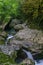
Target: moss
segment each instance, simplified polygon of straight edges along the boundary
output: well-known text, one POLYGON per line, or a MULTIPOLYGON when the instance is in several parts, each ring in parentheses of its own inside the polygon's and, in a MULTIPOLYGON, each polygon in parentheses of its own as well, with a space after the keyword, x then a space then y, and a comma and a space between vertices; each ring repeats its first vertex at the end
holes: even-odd
POLYGON ((1 52, 0 53, 0 63, 7 63, 8 62, 14 64, 14 62, 13 58, 9 58, 11 57, 1 52))
POLYGON ((0 40, 0 45, 5 44, 5 41, 4 40, 0 40))
POLYGON ((6 64, 4 65, 8 65, 10 64, 6 64))

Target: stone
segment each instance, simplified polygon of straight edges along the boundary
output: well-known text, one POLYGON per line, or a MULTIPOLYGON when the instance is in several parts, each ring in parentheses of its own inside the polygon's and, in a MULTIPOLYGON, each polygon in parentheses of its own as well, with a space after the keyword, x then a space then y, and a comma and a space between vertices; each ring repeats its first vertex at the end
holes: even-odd
POLYGON ((21 21, 17 19, 13 19, 9 25, 10 27, 14 27, 16 25, 21 23, 21 21))
POLYGON ((42 51, 40 49, 43 47, 39 45, 39 44, 31 42, 32 41, 24 40, 18 40, 13 37, 13 38, 9 40, 8 45, 10 44, 12 46, 16 46, 16 49, 20 50, 18 49, 23 48, 29 51, 38 53, 42 51))
POLYGON ((43 43, 43 32, 38 30, 34 30, 27 28, 26 29, 20 30, 15 36, 16 40, 18 40, 22 42, 21 46, 22 44, 22 46, 26 48, 30 48, 30 50, 32 50, 34 52, 41 52, 40 48, 41 49, 42 49, 43 43), (30 45, 30 43, 31 43, 31 44, 30 45), (23 46, 23 45, 24 45, 25 46, 23 46))
POLYGON ((20 64, 23 65, 21 64, 26 65, 35 65, 35 63, 31 60, 27 58, 28 59, 22 60, 24 61, 20 64))
POLYGON ((24 27, 22 24, 18 24, 14 26, 14 29, 18 31, 25 28, 24 27))
POLYGON ((17 40, 18 39, 23 40, 21 39, 26 40, 33 42, 42 43, 43 45, 43 32, 41 31, 28 29, 22 29, 24 30, 20 30, 15 36, 17 40))
POLYGON ((3 53, 10 56, 14 51, 19 50, 18 46, 14 45, 16 46, 10 46, 6 45, 8 46, 4 45, 0 45, 0 48, 3 53))

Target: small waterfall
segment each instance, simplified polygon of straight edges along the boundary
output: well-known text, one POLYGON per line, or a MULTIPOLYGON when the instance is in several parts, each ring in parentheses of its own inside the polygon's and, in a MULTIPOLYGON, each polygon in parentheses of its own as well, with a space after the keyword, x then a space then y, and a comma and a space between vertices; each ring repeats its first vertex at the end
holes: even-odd
POLYGON ((12 35, 8 35, 8 36, 5 43, 7 46, 8 41, 10 41, 8 40, 14 37, 12 35))
POLYGON ((43 59, 41 61, 40 59, 37 63, 35 60, 35 65, 43 65, 43 59))
POLYGON ((38 61, 38 62, 35 60, 33 58, 32 54, 30 52, 23 49, 23 50, 27 55, 28 58, 32 60, 35 61, 35 65, 43 65, 43 59, 38 61))
POLYGON ((8 35, 7 40, 11 39, 12 38, 14 37, 12 35, 8 35))
POLYGON ((28 58, 32 60, 34 60, 31 53, 23 49, 24 52, 26 53, 28 58))

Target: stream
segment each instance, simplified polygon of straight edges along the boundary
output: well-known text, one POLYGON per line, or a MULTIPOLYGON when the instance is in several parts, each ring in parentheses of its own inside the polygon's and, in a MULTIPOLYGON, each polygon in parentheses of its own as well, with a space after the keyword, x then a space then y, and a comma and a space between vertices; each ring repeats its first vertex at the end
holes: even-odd
POLYGON ((37 63, 35 60, 35 65, 43 65, 43 59, 41 61, 40 59, 37 63))
POLYGON ((38 59, 38 63, 37 60, 34 60, 32 54, 29 52, 23 49, 23 51, 27 54, 28 58, 29 58, 34 61, 35 61, 35 65, 43 65, 43 59, 39 60, 38 59))
MULTIPOLYGON (((27 57, 36 62, 35 63, 35 65, 43 65, 43 59, 37 61, 36 59, 35 61, 32 55, 31 52, 28 51, 23 49, 24 52, 26 53, 27 57)), ((6 38, 7 42, 6 40, 6 46, 8 41, 8 40, 14 37, 12 35, 8 35, 7 40, 6 38)))

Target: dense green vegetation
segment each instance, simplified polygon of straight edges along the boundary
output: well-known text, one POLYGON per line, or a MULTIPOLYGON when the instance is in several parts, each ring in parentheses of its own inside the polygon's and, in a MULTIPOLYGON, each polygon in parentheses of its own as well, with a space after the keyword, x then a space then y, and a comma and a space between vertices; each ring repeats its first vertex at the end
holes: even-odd
POLYGON ((40 28, 38 27, 43 28, 43 0, 38 0, 40 1, 36 0, 20 0, 22 1, 18 0, 7 0, 9 1, 5 0, 0 0, 0 24, 3 22, 8 22, 9 18, 14 17, 12 18, 17 18, 15 17, 20 18, 27 22, 28 25, 31 25, 29 26, 33 28, 35 24, 35 28, 40 28))
POLYGON ((7 55, 2 52, 0 52, 0 64, 6 65, 10 65, 13 64, 11 65, 16 64, 14 65, 18 64, 15 62, 16 55, 16 52, 14 52, 11 56, 7 55))
POLYGON ((0 59, 0 64, 9 63, 7 62, 14 64, 14 60, 11 58, 9 58, 11 57, 1 52, 0 53, 0 57, 1 61, 0 59))
POLYGON ((26 0, 22 6, 22 11, 24 15, 26 20, 27 20, 27 24, 29 24, 31 28, 32 27, 33 29, 33 27, 37 28, 41 27, 39 28, 43 28, 43 1, 41 0, 37 1, 39 0, 26 0))
POLYGON ((19 15, 19 11, 18 10, 20 6, 19 3, 19 1, 13 0, 7 0, 9 1, 5 0, 0 0, 0 25, 4 20, 4 22, 8 22, 9 18, 13 17, 17 17, 15 16, 19 15))

